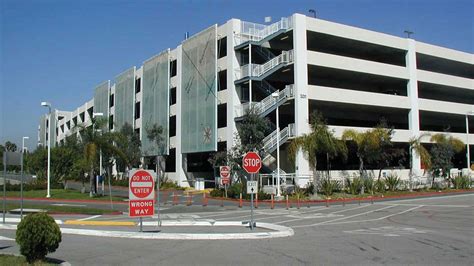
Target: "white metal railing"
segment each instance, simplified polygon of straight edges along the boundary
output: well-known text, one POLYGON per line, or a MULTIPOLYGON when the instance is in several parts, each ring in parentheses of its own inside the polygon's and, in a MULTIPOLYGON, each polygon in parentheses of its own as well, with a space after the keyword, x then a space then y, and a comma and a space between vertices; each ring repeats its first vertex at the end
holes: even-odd
POLYGON ((287 18, 283 18, 279 21, 269 25, 265 25, 261 24, 242 21, 241 23, 240 40, 237 44, 243 43, 247 41, 260 41, 273 34, 281 30, 289 30, 292 26, 292 16, 287 18))
POLYGON ((264 145, 263 147, 265 152, 269 153, 275 149, 277 145, 277 136, 279 135, 279 144, 281 145, 286 142, 289 138, 295 137, 295 133, 294 124, 290 124, 279 132, 281 133, 279 134, 278 134, 277 130, 273 131, 271 134, 266 137, 265 137, 263 141, 264 145))
MULTIPOLYGON (((293 84, 287 85, 284 89, 278 92, 278 97, 273 97, 271 94, 259 102, 255 103, 252 105, 255 109, 258 115, 262 114, 270 108, 282 102, 286 99, 290 99, 290 98, 294 97, 294 86, 293 84)), ((247 110, 251 108, 249 103, 245 103, 235 107, 235 113, 236 117, 240 117, 244 115, 247 110)))
POLYGON ((259 77, 278 66, 282 64, 288 64, 293 62, 294 58, 293 50, 288 51, 284 51, 279 55, 273 58, 265 63, 261 65, 257 64, 249 64, 241 66, 239 70, 235 69, 238 74, 236 74, 236 80, 246 77, 259 77))

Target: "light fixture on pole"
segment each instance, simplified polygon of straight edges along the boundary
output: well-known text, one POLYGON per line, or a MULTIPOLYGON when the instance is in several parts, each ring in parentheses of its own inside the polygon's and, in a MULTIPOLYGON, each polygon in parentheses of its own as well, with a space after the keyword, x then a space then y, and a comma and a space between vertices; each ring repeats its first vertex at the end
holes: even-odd
POLYGON ((469 117, 470 115, 474 115, 474 111, 470 111, 465 114, 466 121, 466 140, 467 150, 466 155, 467 163, 467 167, 469 170, 471 165, 470 162, 470 147, 469 134, 470 136, 469 127, 469 117))
POLYGON ((51 161, 51 103, 47 102, 41 102, 41 106, 46 107, 48 107, 48 155, 47 159, 48 163, 47 168, 47 193, 46 197, 49 198, 51 197, 50 190, 50 181, 51 161))
POLYGON ((407 38, 410 38, 413 33, 414 35, 414 32, 409 30, 405 30, 404 32, 407 36, 407 38))
MULTIPOLYGON (((99 156, 99 176, 102 177, 102 151, 100 147, 99 156)), ((98 113, 93 112, 92 114, 92 118, 95 119, 95 117, 102 117, 104 114, 101 112, 96 112, 98 113)), ((96 178, 96 191, 98 191, 99 180, 100 179, 96 178)), ((95 121, 92 121, 93 130, 94 132, 94 129, 95 121)), ((96 131, 102 133, 102 131, 103 130, 99 129, 96 131)), ((104 187, 102 183, 102 191, 104 187)), ((92 194, 92 191, 91 192, 92 194)))
POLYGON ((316 11, 313 9, 309 9, 308 12, 313 14, 313 17, 316 18, 316 11))
POLYGON ((276 105, 277 105, 276 110, 276 126, 277 134, 276 132, 277 144, 277 170, 277 193, 276 197, 281 197, 280 178, 280 136, 279 117, 279 105, 278 107, 279 92, 276 92, 272 93, 272 96, 276 105))

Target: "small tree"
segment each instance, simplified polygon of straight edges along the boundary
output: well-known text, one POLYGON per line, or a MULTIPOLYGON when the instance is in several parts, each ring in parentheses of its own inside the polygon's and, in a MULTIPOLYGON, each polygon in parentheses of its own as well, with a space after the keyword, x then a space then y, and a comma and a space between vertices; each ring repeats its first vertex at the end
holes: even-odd
MULTIPOLYGON (((313 179, 315 190, 317 190, 318 181, 317 172, 317 163, 318 165, 317 156, 320 155, 326 155, 329 165, 329 160, 339 155, 346 159, 347 157, 347 147, 344 142, 338 139, 334 135, 334 131, 330 131, 323 117, 320 113, 314 112, 311 116, 311 132, 300 137, 295 138, 289 145, 288 152, 290 160, 294 161, 297 153, 301 148, 312 166, 313 172, 313 179)), ((329 168, 328 166, 328 181, 330 182, 329 168)))
POLYGON ((141 143, 140 138, 138 133, 134 131, 131 125, 127 123, 125 123, 117 134, 116 147, 121 151, 125 158, 117 158, 117 165, 121 170, 125 170, 128 177, 128 172, 131 168, 140 164, 141 154, 141 143))
POLYGON ((150 141, 155 143, 157 148, 156 161, 156 167, 157 179, 161 180, 163 177, 161 176, 161 172, 165 173, 165 169, 161 169, 160 162, 163 162, 166 146, 165 148, 166 141, 164 135, 164 131, 163 127, 156 124, 153 124, 152 126, 146 129, 147 131, 147 137, 150 141))
POLYGON ((430 151, 432 165, 431 166, 431 170, 433 178, 433 186, 434 184, 434 178, 441 176, 447 179, 450 179, 449 173, 451 168, 453 167, 452 160, 456 152, 460 152, 465 148, 464 143, 460 140, 451 136, 446 136, 446 134, 436 134, 431 137, 431 139, 434 143, 430 151))
POLYGON ((20 247, 20 253, 25 256, 28 263, 32 263, 38 260, 43 260, 47 254, 56 251, 62 239, 60 229, 52 217, 49 216, 45 213, 28 214, 18 225, 16 233, 16 241, 20 247))

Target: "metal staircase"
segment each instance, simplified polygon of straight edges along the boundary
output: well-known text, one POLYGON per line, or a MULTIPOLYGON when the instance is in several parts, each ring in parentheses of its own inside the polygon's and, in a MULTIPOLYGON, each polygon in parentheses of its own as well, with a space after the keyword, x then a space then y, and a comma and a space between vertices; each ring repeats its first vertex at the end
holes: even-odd
POLYGON ((242 21, 241 26, 240 33, 235 35, 235 40, 237 44, 236 49, 240 48, 250 42, 250 43, 260 45, 264 42, 292 28, 293 25, 292 20, 292 16, 287 18, 283 18, 279 21, 269 25, 266 25, 248 22, 242 21))
POLYGON ((255 51, 266 61, 268 61, 276 57, 276 55, 272 53, 269 49, 265 48, 262 46, 255 46, 254 52, 255 51))
POLYGON ((270 74, 281 68, 286 66, 291 63, 293 63, 294 58, 293 55, 293 50, 288 51, 282 51, 282 53, 263 64, 249 64, 242 66, 235 71, 237 76, 236 77, 236 84, 246 79, 251 78, 254 80, 261 80, 270 74))
POLYGON ((263 139, 263 144, 264 142, 263 148, 264 152, 270 155, 271 157, 271 153, 277 148, 277 140, 278 134, 279 136, 279 142, 280 146, 286 142, 287 140, 295 137, 295 131, 294 124, 289 124, 288 126, 281 130, 280 131, 280 135, 277 130, 274 131, 269 135, 263 139))
MULTIPOLYGON (((282 90, 278 92, 278 97, 275 97, 271 94, 259 102, 252 103, 252 106, 258 114, 262 117, 267 115, 277 108, 279 106, 288 100, 294 97, 294 84, 288 85, 282 90)), ((245 114, 250 108, 250 103, 245 103, 235 107, 235 120, 237 121, 242 120, 245 114)))

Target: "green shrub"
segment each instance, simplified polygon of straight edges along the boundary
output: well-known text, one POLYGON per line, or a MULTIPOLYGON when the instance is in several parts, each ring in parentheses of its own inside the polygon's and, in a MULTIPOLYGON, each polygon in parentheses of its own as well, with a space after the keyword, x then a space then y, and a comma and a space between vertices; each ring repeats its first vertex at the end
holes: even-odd
POLYGON ((363 184, 363 182, 361 178, 359 177, 355 177, 351 179, 349 178, 346 179, 347 187, 349 191, 349 193, 354 195, 359 194, 362 188, 363 184))
POLYGON ((399 177, 395 174, 390 174, 385 178, 385 182, 388 188, 388 190, 393 191, 397 190, 397 188, 399 185, 401 181, 399 177))
MULTIPOLYGON (((47 184, 45 180, 36 179, 31 182, 27 183, 24 183, 23 188, 24 191, 42 190, 46 190, 47 188, 47 184)), ((6 190, 9 191, 20 191, 21 189, 21 184, 11 184, 11 183, 7 181, 6 184, 6 190)), ((62 189, 64 188, 63 184, 59 183, 52 182, 51 185, 51 189, 62 189)))
POLYGON ((375 189, 375 183, 373 178, 372 177, 368 177, 363 180, 363 181, 366 193, 373 194, 375 189))
POLYGON ((328 197, 332 195, 334 191, 339 190, 340 188, 340 182, 336 180, 332 180, 329 178, 323 178, 320 183, 320 188, 322 193, 323 193, 328 197))
POLYGON ((384 193, 386 190, 386 185, 383 179, 380 179, 375 182, 375 190, 380 193, 384 193))
POLYGON ((465 176, 458 176, 452 179, 452 181, 453 185, 455 189, 469 189, 469 185, 470 185, 469 177, 465 176))
POLYGON ((225 192, 224 189, 215 189, 211 191, 210 194, 211 197, 223 197, 225 192))
POLYGON ((59 226, 55 223, 54 219, 45 213, 28 214, 18 225, 16 233, 16 241, 20 247, 20 253, 25 256, 27 261, 31 263, 37 260, 43 260, 47 254, 53 252, 58 248, 61 241, 61 232, 59 226))

